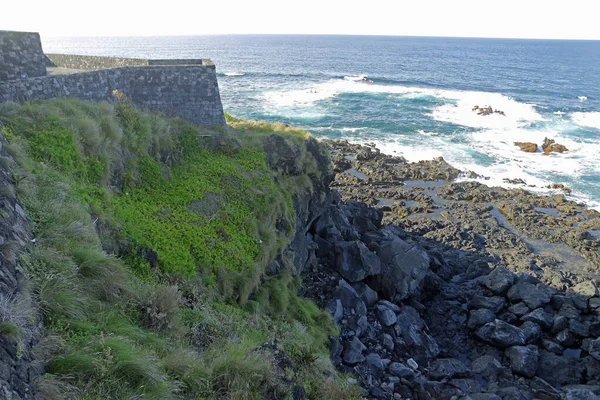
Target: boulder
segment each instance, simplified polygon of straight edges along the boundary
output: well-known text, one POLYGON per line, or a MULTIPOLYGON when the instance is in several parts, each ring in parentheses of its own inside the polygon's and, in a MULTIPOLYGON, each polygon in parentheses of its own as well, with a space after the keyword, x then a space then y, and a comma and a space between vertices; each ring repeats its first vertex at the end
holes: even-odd
POLYGON ((521 151, 532 153, 536 152, 538 147, 537 144, 530 142, 513 142, 514 145, 519 147, 521 151))
POLYGON ((334 266, 338 273, 345 279, 350 282, 360 282, 368 276, 381 274, 381 264, 378 256, 372 252, 359 240, 350 242, 341 242, 336 244, 335 249, 336 257, 334 266))
POLYGON ((527 321, 521 325, 520 328, 523 332, 525 336, 526 344, 534 343, 538 342, 542 336, 542 332, 541 327, 536 323, 531 321, 527 321))
POLYGON ((504 295, 509 288, 513 285, 514 281, 514 274, 503 267, 496 267, 485 279, 483 282, 484 286, 497 295, 504 295))
POLYGON ((470 371, 463 362, 457 359, 453 358, 442 358, 440 359, 436 359, 430 366, 429 371, 430 369, 429 375, 430 379, 439 380, 446 378, 456 378, 467 377, 470 373, 470 371))
POLYGON ((337 298, 341 301, 343 308, 350 310, 354 310, 355 313, 359 315, 366 315, 367 311, 366 305, 359 296, 353 287, 341 278, 336 289, 336 294, 337 298))
POLYGON ((481 309, 483 308, 491 310, 495 313, 499 312, 505 305, 505 300, 501 297, 488 297, 476 295, 471 298, 469 302, 469 308, 476 309, 481 309))
POLYGON ((467 322, 467 326, 471 329, 476 329, 481 326, 487 323, 495 321, 495 314, 491 310, 483 308, 484 309, 472 310, 470 311, 469 318, 467 322))
POLYGON ((544 155, 548 155, 552 152, 557 152, 561 153, 569 150, 564 145, 556 143, 555 140, 551 139, 545 138, 543 144, 542 143, 542 148, 544 152, 544 155))
POLYGON ((362 282, 357 282, 352 284, 352 286, 356 291, 365 304, 369 307, 374 306, 378 299, 377 292, 370 288, 369 286, 362 282))
POLYGON ((551 328, 553 324, 553 316, 546 312, 542 308, 538 308, 521 317, 521 321, 531 321, 536 323, 542 327, 542 328, 547 330, 551 328))
POLYGON ((493 322, 488 323, 481 327, 475 332, 475 336, 481 340, 492 344, 498 347, 503 348, 519 345, 522 346, 526 344, 526 338, 525 334, 521 329, 498 319, 493 322))
POLYGON ((344 343, 342 355, 342 359, 346 364, 350 365, 354 365, 362 362, 366 360, 362 353, 366 350, 366 346, 356 337, 344 343))
POLYGON ((429 271, 429 258, 426 252, 418 246, 410 244, 395 236, 392 238, 381 242, 379 250, 379 257, 381 261, 381 274, 378 280, 378 284, 384 297, 392 301, 397 302, 405 299, 415 294, 420 292, 425 277, 429 271))
POLYGON ((523 281, 512 286, 508 291, 507 296, 511 302, 522 301, 532 310, 550 302, 551 298, 550 294, 546 291, 531 283, 523 281))
POLYGON ((539 351, 539 360, 536 375, 541 378, 556 385, 579 384, 582 377, 582 367, 581 363, 574 359, 562 356, 543 350, 539 351))
POLYGON ((397 319, 396 314, 390 309, 389 308, 382 305, 377 305, 376 308, 378 318, 380 322, 383 326, 388 327, 396 323, 397 319))
POLYGON ((473 372, 481 375, 489 380, 493 377, 498 375, 503 369, 502 364, 497 359, 490 355, 484 355, 472 361, 472 370, 473 372))
POLYGON ((577 284, 573 286, 572 291, 577 295, 588 297, 600 296, 600 292, 598 288, 599 284, 595 281, 591 280, 587 280, 577 284))
POLYGON ((388 368, 390 373, 391 374, 400 378, 408 378, 413 376, 414 374, 414 370, 399 362, 392 362, 389 366, 388 368))
POLYGON ((539 355, 537 346, 529 345, 527 346, 516 346, 510 347, 505 350, 505 354, 510 362, 511 370, 515 373, 531 378, 535 375, 538 365, 538 361, 539 355))
POLYGON ((560 400, 561 398, 560 392, 547 382, 539 377, 535 377, 531 380, 530 387, 537 399, 544 400, 560 400))
POLYGON ((585 339, 582 344, 582 349, 587 352, 591 356, 596 359, 600 361, 600 338, 596 338, 598 339, 585 339))

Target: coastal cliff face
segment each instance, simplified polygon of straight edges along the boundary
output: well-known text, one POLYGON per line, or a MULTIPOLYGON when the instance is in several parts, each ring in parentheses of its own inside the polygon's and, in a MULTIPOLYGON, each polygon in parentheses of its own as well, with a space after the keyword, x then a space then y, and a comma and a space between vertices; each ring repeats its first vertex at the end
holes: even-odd
POLYGON ((37 307, 32 298, 30 283, 25 272, 19 262, 19 258, 25 247, 31 243, 32 236, 25 212, 17 199, 15 181, 21 178, 13 170, 14 161, 4 148, 7 142, 0 134, 0 156, 2 160, 0 167, 0 265, 0 383, 0 397, 9 399, 13 396, 24 398, 31 396, 33 380, 41 373, 40 365, 35 366, 32 350, 38 338, 38 322, 37 307))
POLYGON ((24 304, 18 294, 25 285, 34 301, 27 320, 3 321, 0 348, 9 370, 0 372, 9 396, 45 398, 128 398, 135 395, 164 399, 173 398, 356 398, 356 388, 341 378, 329 362, 328 337, 337 331, 328 314, 297 294, 300 283, 298 275, 315 257, 309 229, 330 202, 328 186, 333 174, 322 146, 304 132, 279 125, 257 124, 231 119, 229 129, 209 129, 140 112, 125 97, 115 106, 105 103, 94 105, 68 100, 3 105, 0 116, 2 134, 8 141, 4 147, 10 156, 3 159, 6 215, 3 221, 5 241, 18 241, 13 258, 4 253, 2 298, 11 306, 24 304), (36 320, 43 324, 42 335, 34 336, 36 320))

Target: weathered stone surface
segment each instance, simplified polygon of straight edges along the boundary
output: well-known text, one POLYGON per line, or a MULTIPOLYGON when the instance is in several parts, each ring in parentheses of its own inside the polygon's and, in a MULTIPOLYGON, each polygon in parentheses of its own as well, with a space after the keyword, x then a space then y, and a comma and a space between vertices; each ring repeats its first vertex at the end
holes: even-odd
POLYGON ((470 372, 466 365, 461 361, 457 359, 449 358, 443 358, 441 359, 437 359, 431 364, 430 369, 429 375, 431 379, 438 380, 445 378, 452 378, 467 377, 470 372))
POLYGON ((352 242, 341 242, 337 244, 335 248, 336 256, 335 268, 343 278, 350 282, 360 282, 368 276, 381 274, 381 264, 378 256, 372 252, 360 241, 354 241, 352 242))
POLYGON ((591 356, 596 359, 600 361, 600 338, 596 338, 598 339, 587 339, 583 341, 582 348, 584 350, 591 356))
POLYGON ((381 265, 382 271, 380 283, 383 295, 387 298, 393 301, 400 301, 418 292, 422 288, 423 281, 429 270, 429 258, 426 252, 419 248, 404 241, 397 237, 394 237, 382 242, 379 249, 379 256, 381 260, 381 265))
POLYGON ((487 323, 475 332, 476 337, 484 341, 492 344, 498 347, 503 348, 518 345, 526 345, 526 338, 524 332, 519 328, 497 319, 493 322, 487 323))
POLYGON ((514 281, 514 277, 513 273, 502 267, 496 267, 485 279, 483 282, 486 287, 495 294, 500 295, 504 295, 509 288, 513 285, 514 281))
POLYGON ((355 336, 353 339, 344 343, 342 357, 343 361, 347 364, 352 365, 365 361, 365 358, 362 353, 366 350, 366 346, 355 336))
POLYGON ((528 282, 519 282, 511 287, 508 291, 507 296, 512 302, 522 301, 532 310, 550 302, 550 296, 547 292, 528 282))
POLYGON ((525 336, 526 344, 535 343, 541 339, 542 333, 541 327, 538 324, 531 321, 527 321, 521 325, 520 328, 523 332, 525 336))
POLYGON ((0 81, 6 81, 45 76, 47 72, 46 71, 45 61, 39 33, 27 32, 0 31, 0 81))
POLYGON ((571 384, 576 384, 580 382, 582 375, 582 365, 575 360, 567 357, 563 357, 547 351, 542 350, 539 354, 538 367, 536 375, 545 380, 554 384, 562 385, 571 384))
POLYGON ((538 308, 520 318, 523 321, 531 321, 536 323, 544 329, 550 329, 553 324, 553 317, 541 308, 538 308))
POLYGON ((506 349, 505 353, 510 362, 511 370, 515 373, 531 378, 535 375, 538 365, 538 359, 539 355, 537 346, 529 345, 527 346, 514 346, 506 349))
POLYGON ((377 303, 378 297, 377 292, 370 288, 369 286, 362 282, 352 283, 352 286, 356 291, 363 301, 368 307, 372 307, 377 303))
POLYGON ((583 296, 588 297, 600 296, 600 292, 598 288, 599 285, 597 281, 587 280, 577 284, 573 286, 572 290, 575 294, 583 296))
POLYGON ((484 309, 471 310, 469 314, 469 318, 467 322, 467 326, 471 329, 476 329, 481 326, 487 323, 495 321, 495 316, 494 312, 488 309, 482 308, 484 309))
POLYGON ((377 305, 376 308, 378 318, 382 325, 386 327, 390 326, 396 323, 397 318, 395 313, 393 311, 386 307, 382 305, 377 305))
POLYGON ((361 315, 366 315, 367 310, 366 306, 353 287, 341 278, 336 289, 336 293, 341 302, 343 307, 349 310, 354 310, 356 314, 361 315))
POLYGON ((393 375, 402 378, 407 378, 413 376, 414 372, 413 369, 412 369, 401 363, 397 362, 394 362, 389 365, 389 372, 393 375))
POLYGON ((498 297, 472 296, 474 297, 469 301, 469 307, 472 308, 479 309, 483 308, 491 310, 495 313, 498 313, 504 306, 506 302, 503 297, 498 297))

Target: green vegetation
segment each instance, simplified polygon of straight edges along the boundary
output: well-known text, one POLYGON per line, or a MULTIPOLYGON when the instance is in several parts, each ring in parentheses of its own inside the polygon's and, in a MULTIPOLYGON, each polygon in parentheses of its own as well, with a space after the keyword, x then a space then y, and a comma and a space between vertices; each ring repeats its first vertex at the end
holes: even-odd
MULTIPOLYGON (((121 95, 117 104, 90 105, 69 99, 1 106, 0 128, 10 143, 6 147, 17 163, 11 166, 17 194, 27 213, 36 240, 20 259, 32 280, 32 289, 43 314, 46 333, 35 350, 36 359, 46 364, 46 373, 36 386, 42 399, 231 399, 290 398, 294 386, 302 385, 309 399, 355 398, 358 394, 332 369, 327 352, 327 336, 336 332, 330 317, 309 301, 295 295, 302 282, 287 272, 275 277, 264 277, 265 266, 290 242, 295 230, 295 215, 291 198, 311 192, 314 178, 319 176, 316 159, 306 149, 307 133, 280 125, 246 122, 228 117, 230 129, 208 129, 138 111, 121 95), (296 154, 290 167, 278 159, 266 160, 264 143, 275 134, 296 154), (281 368, 264 343, 270 343, 289 357, 294 368, 281 368)), ((19 338, 20 319, 33 317, 20 312, 15 299, 1 299, 0 335, 19 338)))

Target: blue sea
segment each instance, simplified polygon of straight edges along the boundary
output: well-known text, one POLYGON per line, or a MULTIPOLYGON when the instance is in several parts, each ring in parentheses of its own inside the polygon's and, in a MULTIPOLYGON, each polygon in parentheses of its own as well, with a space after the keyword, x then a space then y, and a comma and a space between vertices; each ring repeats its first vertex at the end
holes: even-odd
POLYGON ((360 36, 275 35, 228 35, 220 36, 168 37, 42 38, 44 50, 49 53, 155 58, 210 58, 216 63, 223 104, 226 112, 241 118, 278 121, 305 128, 318 138, 346 139, 353 142, 374 142, 386 153, 401 155, 412 161, 442 156, 458 168, 471 170, 488 178, 484 183, 512 187, 503 179, 524 179, 536 191, 547 192, 543 187, 551 183, 562 183, 573 189, 573 197, 600 210, 600 41, 576 41, 360 36), (569 153, 546 155, 523 153, 513 145, 513 141, 529 141, 541 144, 546 136, 569 148, 569 153), (490 106, 505 113, 482 116, 471 110, 476 106, 490 106))

